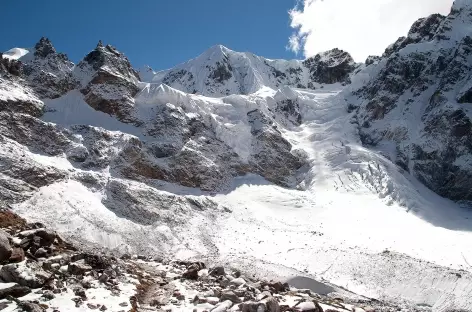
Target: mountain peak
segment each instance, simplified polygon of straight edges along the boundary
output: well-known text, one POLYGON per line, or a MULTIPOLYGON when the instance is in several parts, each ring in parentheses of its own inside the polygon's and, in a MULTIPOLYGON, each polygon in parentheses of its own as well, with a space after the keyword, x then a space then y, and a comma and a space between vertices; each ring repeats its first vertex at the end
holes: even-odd
POLYGON ((227 56, 230 52, 235 52, 222 45, 218 44, 211 47, 209 49, 202 53, 200 57, 202 57, 208 59, 217 60, 227 56))
POLYGON ((215 52, 218 51, 220 51, 226 53, 226 52, 230 52, 233 50, 231 50, 225 46, 220 44, 219 44, 212 46, 207 50, 215 52))
POLYGON ((54 47, 49 39, 45 37, 41 37, 41 38, 35 46, 35 51, 34 55, 37 56, 41 57, 45 57, 51 54, 56 53, 56 51, 54 47))
POLYGON ((453 10, 458 10, 467 8, 468 9, 472 9, 472 2, 469 0, 455 0, 452 7, 453 10))

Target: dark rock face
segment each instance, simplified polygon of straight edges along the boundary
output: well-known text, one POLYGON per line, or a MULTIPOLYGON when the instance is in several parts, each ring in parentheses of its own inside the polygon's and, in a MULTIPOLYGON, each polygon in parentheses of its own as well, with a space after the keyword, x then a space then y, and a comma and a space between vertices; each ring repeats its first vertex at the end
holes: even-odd
POLYGON ((103 46, 100 42, 95 49, 91 52, 79 63, 77 72, 81 71, 87 75, 92 76, 90 80, 81 90, 85 100, 89 105, 95 109, 117 117, 121 121, 129 123, 137 122, 132 115, 134 104, 133 98, 139 90, 136 84, 139 80, 139 75, 132 67, 126 56, 110 45, 103 46))
POLYGON ((368 56, 365 62, 366 67, 367 66, 371 65, 375 63, 378 63, 381 59, 381 57, 379 56, 368 56))
POLYGON ((296 171, 303 165, 302 161, 290 152, 292 147, 288 141, 284 139, 271 120, 263 113, 259 110, 248 112, 248 120, 252 127, 252 134, 254 135, 253 144, 254 150, 250 160, 253 170, 263 176, 268 180, 274 183, 285 186, 289 186, 294 183, 288 179, 294 176, 296 171))
POLYGON ((218 83, 222 83, 232 77, 232 72, 231 74, 232 69, 231 65, 226 61, 227 62, 219 63, 221 62, 216 62, 216 68, 211 72, 210 77, 212 79, 218 83))
POLYGON ((276 112, 280 113, 285 116, 285 118, 291 122, 295 125, 299 126, 302 122, 302 116, 300 112, 300 109, 299 104, 297 100, 290 99, 286 99, 284 100, 278 101, 276 107, 276 112))
POLYGON ((318 54, 316 56, 309 58, 302 63, 309 69, 311 80, 315 82, 326 84, 332 84, 338 82, 349 82, 349 74, 353 72, 355 68, 355 64, 351 55, 343 50, 335 49, 318 54))
POLYGON ((0 143, 4 149, 8 150, 0 155, 0 163, 3 169, 2 179, 0 181, 0 201, 3 203, 15 203, 23 201, 32 195, 39 188, 63 179, 68 175, 66 173, 53 167, 45 166, 36 162, 24 154, 19 155, 11 151, 16 147, 14 141, 0 137, 0 143))
POLYGON ((146 128, 148 135, 152 137, 145 142, 136 141, 131 142, 121 153, 122 162, 117 162, 116 167, 126 177, 136 179, 141 176, 151 179, 159 179, 177 183, 185 186, 196 187, 206 190, 214 190, 225 186, 231 178, 242 172, 246 172, 238 155, 223 142, 217 139, 214 131, 210 128, 200 119, 196 117, 192 118, 187 117, 180 108, 176 108, 171 105, 167 105, 156 109, 156 116, 146 128))
POLYGON ((407 45, 422 42, 429 41, 440 37, 440 32, 438 32, 442 24, 446 18, 445 16, 438 14, 433 14, 426 18, 422 18, 416 21, 411 27, 407 37, 401 37, 393 44, 388 47, 385 51, 383 56, 387 57, 397 52, 402 49, 407 45))
POLYGON ((378 73, 363 87, 354 92, 359 98, 349 104, 351 110, 355 110, 355 120, 358 125, 361 139, 364 144, 375 145, 385 141, 393 142, 396 147, 395 155, 391 155, 399 166, 413 174, 432 190, 445 197, 455 200, 472 200, 472 193, 469 186, 472 182, 472 117, 469 106, 472 101, 470 78, 472 71, 472 38, 465 32, 461 32, 461 27, 466 27, 463 21, 472 22, 470 9, 464 8, 460 10, 453 10, 449 16, 433 15, 427 18, 418 20, 412 27, 407 38, 401 38, 386 50, 380 63, 371 66, 379 66, 378 73), (460 38, 457 34, 464 34, 460 38))
MULTIPOLYGON (((105 70, 102 66, 108 66, 111 70, 115 70, 117 73, 121 74, 127 78, 131 79, 135 79, 139 80, 139 76, 137 72, 133 69, 128 59, 124 54, 120 52, 114 47, 108 44, 105 46, 99 42, 95 49, 85 56, 86 57, 82 61, 88 64, 96 71, 105 70)), ((83 63, 78 66, 84 66, 83 63)))
POLYGON ((195 84, 196 82, 192 73, 188 72, 187 70, 181 69, 182 70, 172 71, 164 77, 163 82, 164 84, 168 85, 177 84, 175 83, 181 84, 183 85, 187 83, 189 89, 189 93, 196 93, 197 91, 195 88, 195 84))
POLYGON ((2 53, 0 53, 0 76, 7 75, 18 76, 16 77, 21 76, 22 70, 23 70, 21 62, 16 60, 12 60, 3 57, 2 53))
MULTIPOLYGON (((2 262, 9 259, 12 253, 12 249, 9 242, 9 236, 5 231, 1 230, 0 231, 0 262, 2 262)), ((0 297, 1 299, 1 294, 0 297)))
POLYGON ((78 82, 72 74, 72 70, 74 65, 64 53, 57 53, 49 39, 43 37, 35 46, 34 57, 23 62, 23 73, 31 88, 33 88, 40 98, 57 98, 72 90, 78 86, 78 82))
POLYGON ((35 45, 35 50, 34 54, 35 56, 44 58, 51 54, 55 54, 57 52, 48 38, 42 37, 39 42, 35 45))
MULTIPOLYGON (((54 156, 65 155, 73 166, 85 170, 102 170, 109 167, 113 175, 147 183, 153 180, 161 180, 209 191, 219 190, 227 187, 233 177, 251 172, 259 174, 273 182, 285 186, 293 186, 293 177, 302 164, 298 157, 291 154, 291 146, 275 128, 276 115, 288 124, 299 125, 302 121, 298 100, 282 96, 275 109, 274 116, 247 114, 252 127, 252 151, 241 150, 245 155, 238 155, 233 148, 219 138, 217 126, 204 114, 188 114, 178 97, 187 97, 163 86, 161 92, 171 102, 158 104, 151 102, 144 115, 135 105, 135 98, 139 99, 139 77, 124 54, 116 50, 113 46, 100 43, 75 68, 64 54, 58 53, 47 38, 42 38, 35 46, 35 52, 24 60, 22 77, 5 79, 0 88, 24 91, 17 97, 0 103, 0 128, 4 144, 27 146, 31 152, 54 156), (86 103, 94 109, 108 114, 125 123, 130 123, 144 135, 140 138, 87 125, 74 125, 65 129, 38 119, 43 113, 43 103, 39 98, 54 98, 63 95, 72 89, 79 89, 86 103), (266 124, 259 128, 261 122, 266 124)), ((1 196, 10 203, 24 200, 40 187, 53 183, 69 176, 65 172, 41 165, 28 158, 25 153, 25 165, 16 166, 13 153, 2 156, 11 180, 2 182, 1 196)), ((232 64, 228 53, 217 49, 215 65, 207 68, 209 82, 213 88, 241 78, 232 64)), ((286 73, 279 71, 274 64, 267 63, 272 73, 283 81, 304 73, 302 68, 294 68, 286 73)), ((102 189, 106 187, 91 175, 81 174, 74 178, 89 186, 102 189)), ((167 79, 195 79, 189 71, 179 70, 167 79)))
POLYGON ((33 151, 46 154, 52 156, 56 156, 64 152, 71 142, 56 126, 45 122, 27 114, 15 114, 4 112, 0 112, 0 129, 2 132, 2 136, 8 138, 28 147, 33 151))

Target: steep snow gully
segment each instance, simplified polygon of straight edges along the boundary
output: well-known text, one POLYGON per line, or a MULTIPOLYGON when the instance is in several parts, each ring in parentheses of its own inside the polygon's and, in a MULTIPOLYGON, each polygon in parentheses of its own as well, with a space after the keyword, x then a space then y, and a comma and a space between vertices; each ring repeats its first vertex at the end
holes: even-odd
POLYGON ((194 59, 159 73, 147 68, 136 72, 124 55, 112 46, 100 43, 78 64, 73 64, 44 37, 33 49, 14 48, 0 56, 0 201, 29 221, 42 222, 85 248, 103 248, 113 253, 136 253, 186 259, 196 259, 236 268, 261 277, 282 278, 299 287, 311 287, 328 292, 336 286, 364 296, 396 302, 404 301, 426 311, 472 311, 472 211, 470 207, 472 172, 472 92, 469 81, 472 74, 472 6, 466 1, 456 1, 448 17, 436 15, 416 21, 407 37, 402 37, 380 57, 369 57, 365 64, 356 64, 347 52, 335 49, 302 61, 273 60, 216 46, 194 59))

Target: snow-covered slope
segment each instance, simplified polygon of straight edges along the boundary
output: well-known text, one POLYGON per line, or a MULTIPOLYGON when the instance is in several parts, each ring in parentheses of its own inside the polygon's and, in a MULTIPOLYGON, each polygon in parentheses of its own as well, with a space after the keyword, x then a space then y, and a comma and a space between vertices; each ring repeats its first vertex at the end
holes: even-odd
POLYGON ((271 60, 246 52, 235 52, 221 45, 215 45, 196 58, 168 70, 154 72, 148 67, 143 68, 140 72, 141 79, 158 84, 162 83, 188 93, 195 93, 213 97, 234 94, 248 94, 256 92, 263 87, 278 88, 285 85, 301 88, 316 88, 325 83, 348 82, 350 74, 356 66, 351 56, 346 52, 336 49, 315 56, 304 61, 296 60, 271 60))
POLYGON ((420 20, 413 25, 407 37, 402 37, 394 44, 388 47, 383 57, 375 63, 368 66, 357 75, 351 89, 346 90, 346 98, 351 110, 355 111, 355 121, 358 125, 360 136, 364 144, 374 146, 402 168, 419 178, 423 183, 439 194, 455 200, 472 200, 472 118, 472 103, 470 78, 472 74, 472 3, 456 1, 450 14, 445 17, 436 14, 420 20))
POLYGON ((468 1, 456 1, 449 17, 434 16, 416 22, 409 34, 388 48, 382 57, 372 57, 363 65, 354 64, 348 53, 335 49, 303 61, 270 60, 216 46, 196 58, 169 70, 154 73, 150 68, 136 72, 125 55, 112 46, 99 43, 78 65, 72 64, 45 38, 18 61, 2 59, 0 70, 0 200, 31 221, 41 221, 80 243, 105 247, 120 252, 136 252, 153 255, 164 254, 182 258, 193 257, 237 267, 254 274, 284 277, 292 281, 302 279, 324 279, 366 296, 395 301, 406 300, 425 311, 471 310, 472 212, 423 186, 455 200, 470 200, 471 144, 469 97, 471 13, 468 1))
POLYGON ((16 60, 17 60, 29 53, 29 51, 28 49, 20 48, 13 48, 9 50, 2 53, 2 56, 5 58, 16 60))

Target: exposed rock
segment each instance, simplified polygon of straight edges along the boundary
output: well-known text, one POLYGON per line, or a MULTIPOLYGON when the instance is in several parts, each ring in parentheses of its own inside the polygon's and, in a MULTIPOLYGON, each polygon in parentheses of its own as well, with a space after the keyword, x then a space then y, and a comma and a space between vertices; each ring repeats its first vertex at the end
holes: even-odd
POLYGON ((304 61, 304 65, 309 68, 311 80, 319 83, 330 84, 338 82, 349 82, 349 75, 355 70, 355 64, 351 55, 343 50, 335 49, 318 54, 304 61))
POLYGON ((35 50, 34 55, 36 56, 43 57, 43 58, 48 56, 48 55, 56 53, 56 51, 52 44, 48 38, 42 37, 39 41, 35 46, 35 50))
POLYGON ((35 45, 34 52, 34 58, 24 61, 23 72, 29 84, 41 98, 57 98, 78 86, 78 82, 72 74, 72 69, 74 68, 74 64, 69 60, 65 54, 57 53, 51 42, 48 38, 42 37, 39 42, 35 45))
POLYGON ((92 267, 86 264, 85 264, 84 260, 78 260, 80 261, 73 262, 69 264, 68 269, 69 272, 74 275, 82 275, 86 272, 92 270, 92 267))
POLYGON ((407 37, 401 37, 393 44, 388 47, 384 52, 383 56, 389 56, 397 52, 409 44, 417 43, 431 40, 439 37, 438 31, 441 25, 446 17, 439 14, 432 14, 426 18, 422 18, 416 21, 411 27, 407 37))
POLYGON ((435 14, 414 23, 407 37, 401 38, 386 50, 381 62, 375 65, 375 73, 365 85, 354 92, 360 98, 348 104, 351 110, 355 110, 355 121, 359 126, 360 138, 365 145, 392 144, 396 149, 388 156, 402 168, 415 176, 428 187, 442 196, 455 200, 472 200, 472 190, 468 187, 472 182, 472 168, 469 163, 472 152, 472 118, 462 103, 469 102, 470 78, 472 67, 470 62, 472 53, 472 40, 468 34, 460 31, 464 24, 472 22, 469 10, 454 10, 446 17, 435 14), (424 49, 426 42, 430 48, 424 49))
POLYGON ((217 305, 214 309, 211 310, 211 312, 222 312, 227 311, 231 308, 233 304, 230 300, 226 300, 217 305))
POLYGON ((38 264, 28 265, 23 262, 19 263, 13 263, 5 265, 0 269, 0 279, 4 282, 10 283, 14 283, 31 288, 38 288, 44 285, 45 281, 49 278, 49 274, 44 271, 40 268, 38 264))
POLYGON ((23 302, 25 301, 21 302, 20 301, 19 305, 22 310, 22 311, 29 312, 43 312, 47 309, 44 309, 41 305, 31 302, 23 302))
POLYGON ((230 282, 231 285, 240 286, 245 284, 246 282, 243 278, 239 277, 239 278, 232 279, 230 282))
POLYGON ((265 114, 258 110, 255 110, 248 113, 248 120, 252 127, 252 133, 254 137, 253 142, 253 153, 250 162, 256 172, 260 174, 270 181, 285 186, 289 186, 294 182, 289 180, 302 165, 302 161, 290 152, 292 147, 287 140, 283 138, 281 134, 275 127, 274 123, 265 114))
POLYGON ((0 100, 0 112, 23 113, 28 114, 32 116, 39 117, 43 114, 44 103, 35 96, 33 91, 30 87, 26 86, 19 81, 14 79, 6 79, 6 77, 0 77, 0 100))
POLYGON ((9 76, 9 75, 17 77, 21 76, 23 69, 22 64, 21 62, 17 60, 13 60, 6 58, 5 59, 1 53, 0 54, 0 74, 1 76, 6 75, 4 76, 9 76))
POLYGON ((136 84, 139 80, 139 76, 136 71, 132 68, 130 62, 124 55, 111 45, 104 46, 99 44, 96 48, 85 57, 78 65, 76 71, 78 75, 91 76, 81 90, 85 100, 89 105, 95 109, 117 117, 120 120, 124 122, 136 122, 132 112, 134 106, 134 102, 133 98, 139 90, 136 84))
POLYGON ((47 256, 47 251, 43 248, 39 248, 39 250, 38 248, 34 254, 35 257, 40 258, 47 256))
POLYGON ((241 301, 241 299, 232 291, 223 291, 221 295, 220 300, 225 301, 225 300, 229 300, 234 303, 240 303, 241 301))
POLYGON ((0 262, 4 261, 9 259, 12 253, 12 248, 10 245, 9 239, 9 235, 4 231, 0 229, 0 262))
POLYGON ((16 284, 11 285, 11 286, 3 288, 0 289, 0 299, 4 299, 9 297, 10 296, 17 298, 20 297, 24 296, 30 293, 31 289, 30 288, 25 286, 21 286, 17 284, 16 284))
POLYGON ((17 263, 25 260, 25 254, 23 248, 13 248, 9 261, 11 263, 17 263))
POLYGON ((218 266, 213 268, 212 268, 209 273, 212 276, 223 276, 225 275, 225 271, 224 267, 218 266))

